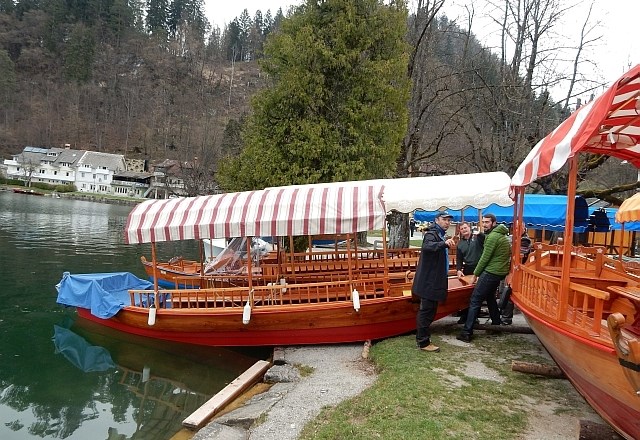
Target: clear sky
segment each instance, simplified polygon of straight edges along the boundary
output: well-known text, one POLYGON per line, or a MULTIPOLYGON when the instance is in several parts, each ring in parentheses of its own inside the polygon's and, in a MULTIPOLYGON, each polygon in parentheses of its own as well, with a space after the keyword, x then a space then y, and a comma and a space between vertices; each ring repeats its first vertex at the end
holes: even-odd
POLYGON ((205 0, 205 9, 206 15, 210 22, 222 28, 236 17, 240 16, 243 10, 247 9, 250 16, 253 17, 259 8, 263 14, 270 9, 273 16, 277 12, 278 8, 282 8, 284 14, 290 5, 297 5, 302 3, 302 0, 298 1, 294 0, 240 0, 236 1, 230 0, 205 0))
MULTIPOLYGON (((604 37, 584 56, 594 62, 582 67, 582 73, 590 78, 610 84, 631 66, 640 63, 640 40, 637 35, 638 29, 637 21, 640 16, 640 0, 593 0, 595 5, 592 15, 601 23, 596 31, 604 37)), ((264 14, 269 8, 274 14, 280 6, 285 13, 290 5, 300 5, 304 0, 241 0, 237 1, 219 0, 205 0, 205 9, 208 20, 222 27, 246 8, 252 17, 259 8, 264 14)), ((477 18, 472 30, 487 45, 491 45, 491 30, 488 10, 482 7, 488 0, 446 0, 445 9, 449 18, 464 18, 462 6, 466 4, 474 4, 477 18)), ((590 2, 586 0, 567 0, 566 5, 571 3, 579 5, 566 16, 566 22, 557 30, 576 42, 590 2)), ((563 69, 570 70, 571 66, 567 64, 563 69)), ((562 39, 557 44, 562 46, 562 39)), ((415 0, 409 4, 416 4, 415 0)))

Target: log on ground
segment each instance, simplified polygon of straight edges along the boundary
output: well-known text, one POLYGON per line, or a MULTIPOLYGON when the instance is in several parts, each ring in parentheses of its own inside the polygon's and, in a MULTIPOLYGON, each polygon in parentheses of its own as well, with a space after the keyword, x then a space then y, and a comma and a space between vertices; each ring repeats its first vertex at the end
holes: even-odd
POLYGON ((485 330, 499 332, 511 333, 532 334, 534 333, 532 329, 528 326, 506 325, 495 325, 479 324, 474 325, 474 329, 481 330, 485 330))
POLYGON ((548 365, 519 361, 512 361, 512 371, 515 371, 530 374, 535 374, 553 378, 566 378, 564 374, 560 368, 556 366, 548 365))

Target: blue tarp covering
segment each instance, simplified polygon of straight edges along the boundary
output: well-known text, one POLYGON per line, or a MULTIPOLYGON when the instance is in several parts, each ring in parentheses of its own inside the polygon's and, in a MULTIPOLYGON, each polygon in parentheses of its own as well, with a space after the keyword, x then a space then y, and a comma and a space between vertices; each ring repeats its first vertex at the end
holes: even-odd
POLYGON ((84 372, 88 372, 105 371, 116 367, 108 351, 103 347, 91 345, 83 338, 70 330, 60 326, 54 325, 54 335, 53 339, 56 351, 56 353, 60 353, 72 364, 84 372))
POLYGON ((107 319, 113 316, 126 305, 130 305, 129 289, 144 290, 152 290, 154 286, 151 282, 141 279, 128 272, 81 274, 72 275, 68 272, 64 272, 62 280, 55 286, 58 292, 57 303, 65 305, 90 309, 94 316, 107 319))
MULTIPOLYGON (((525 194, 523 215, 525 224, 529 229, 543 229, 555 231, 563 231, 566 218, 567 195, 525 194)), ((574 232, 583 232, 587 230, 589 225, 589 212, 586 200, 582 196, 577 196, 575 205, 574 218, 574 232)), ((494 214, 500 223, 512 223, 514 206, 506 207, 491 205, 481 211, 494 214)), ((433 221, 437 212, 415 211, 414 216, 415 221, 433 221)), ((471 207, 463 210, 465 220, 474 222, 478 222, 478 209, 471 207)), ((460 221, 462 216, 460 210, 449 210, 456 221, 460 221)))

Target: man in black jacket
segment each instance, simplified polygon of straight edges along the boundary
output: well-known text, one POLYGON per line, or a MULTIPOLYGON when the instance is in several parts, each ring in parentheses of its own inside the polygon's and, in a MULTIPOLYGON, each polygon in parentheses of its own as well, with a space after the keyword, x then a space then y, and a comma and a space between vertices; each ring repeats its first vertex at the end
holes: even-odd
POLYGON ((448 212, 443 211, 436 214, 434 225, 428 228, 424 235, 420 256, 412 288, 412 293, 420 298, 420 307, 416 317, 417 327, 416 340, 419 349, 426 352, 437 352, 441 349, 430 342, 430 332, 429 328, 434 319, 437 312, 438 303, 446 300, 447 296, 449 263, 448 250, 456 245, 453 239, 445 239, 445 234, 450 225, 452 217, 448 212))

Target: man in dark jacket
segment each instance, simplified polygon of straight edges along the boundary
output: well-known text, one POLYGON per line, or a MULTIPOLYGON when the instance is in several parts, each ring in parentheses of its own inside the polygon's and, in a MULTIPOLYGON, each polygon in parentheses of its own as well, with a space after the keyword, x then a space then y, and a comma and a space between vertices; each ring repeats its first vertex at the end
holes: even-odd
MULTIPOLYGON (((472 275, 481 256, 483 248, 484 234, 473 235, 471 227, 466 221, 459 224, 460 239, 457 244, 456 255, 456 271, 458 278, 462 278, 467 275, 472 275)), ((460 313, 458 324, 465 324, 468 314, 468 308, 464 308, 460 313)))
POLYGON ((419 350, 430 352, 438 352, 440 348, 431 343, 430 338, 431 334, 429 328, 435 317, 437 311, 438 303, 445 301, 447 297, 449 260, 448 250, 456 245, 453 239, 445 239, 445 234, 450 224, 452 217, 448 212, 443 211, 436 214, 434 225, 427 229, 424 235, 420 256, 412 288, 412 293, 420 298, 420 307, 416 317, 417 327, 416 339, 419 350))
POLYGON ((475 269, 473 282, 477 282, 471 296, 468 316, 463 330, 457 339, 466 342, 470 342, 472 337, 474 324, 483 302, 486 301, 493 325, 501 325, 500 313, 496 301, 496 291, 500 283, 508 273, 510 269, 511 247, 508 237, 508 228, 502 224, 498 225, 494 214, 484 214, 482 220, 483 228, 488 231, 484 243, 483 251, 475 269))

